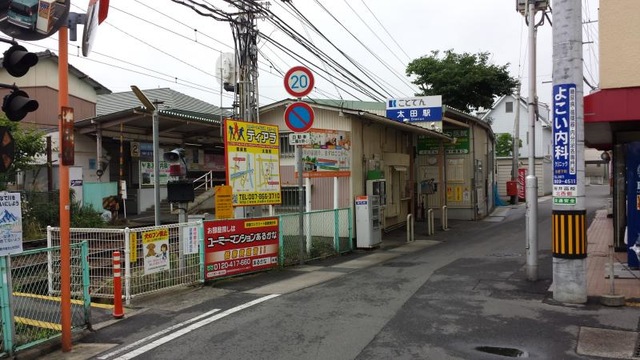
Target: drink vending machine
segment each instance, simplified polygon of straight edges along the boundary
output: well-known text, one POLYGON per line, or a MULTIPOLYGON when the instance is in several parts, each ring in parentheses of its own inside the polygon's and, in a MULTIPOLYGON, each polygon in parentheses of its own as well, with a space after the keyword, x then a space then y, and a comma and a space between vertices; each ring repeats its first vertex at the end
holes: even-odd
POLYGON ((356 246, 359 248, 372 248, 380 245, 381 241, 381 220, 380 197, 377 195, 369 195, 365 196, 357 196, 355 201, 356 215, 356 232, 357 242, 356 246))

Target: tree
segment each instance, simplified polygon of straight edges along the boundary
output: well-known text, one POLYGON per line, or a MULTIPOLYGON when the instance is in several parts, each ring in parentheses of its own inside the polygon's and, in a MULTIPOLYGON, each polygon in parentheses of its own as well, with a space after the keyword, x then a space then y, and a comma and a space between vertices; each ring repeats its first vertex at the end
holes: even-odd
POLYGON ((511 94, 518 83, 517 79, 510 76, 507 70, 508 64, 500 66, 489 63, 489 53, 483 52, 476 54, 465 53, 461 54, 454 53, 453 50, 447 50, 441 58, 439 51, 432 51, 431 55, 418 58, 409 63, 406 72, 408 76, 415 75, 416 79, 412 82, 420 87, 421 92, 417 96, 442 95, 444 104, 462 110, 470 111, 481 107, 489 108, 493 105, 494 97, 511 94))
POLYGON ((19 122, 10 121, 4 116, 0 116, 0 126, 7 127, 14 138, 15 150, 13 162, 8 171, 0 174, 0 190, 6 190, 7 183, 15 181, 17 171, 24 171, 36 166, 35 161, 36 157, 45 153, 46 147, 46 143, 43 132, 35 128, 24 125, 18 126, 19 122))
MULTIPOLYGON (((507 133, 502 133, 498 135, 495 143, 496 149, 496 156, 501 157, 513 157, 513 138, 511 134, 507 133)), ((522 142, 519 138, 518 148, 522 148, 522 142)))

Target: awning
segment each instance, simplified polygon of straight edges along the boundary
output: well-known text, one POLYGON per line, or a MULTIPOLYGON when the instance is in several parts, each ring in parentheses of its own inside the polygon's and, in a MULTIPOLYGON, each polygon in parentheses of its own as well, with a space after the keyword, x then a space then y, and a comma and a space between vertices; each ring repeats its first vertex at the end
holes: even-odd
POLYGON ((585 144, 589 147, 595 148, 601 150, 610 150, 614 143, 614 134, 622 135, 629 132, 637 132, 640 128, 640 87, 634 87, 632 88, 626 88, 604 89, 588 95, 584 97, 585 144))

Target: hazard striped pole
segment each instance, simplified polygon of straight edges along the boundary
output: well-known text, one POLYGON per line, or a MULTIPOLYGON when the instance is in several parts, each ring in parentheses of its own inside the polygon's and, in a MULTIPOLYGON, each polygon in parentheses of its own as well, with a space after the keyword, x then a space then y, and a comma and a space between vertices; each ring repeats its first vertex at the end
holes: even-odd
POLYGON ((121 260, 120 253, 119 251, 113 251, 113 266, 114 302, 113 317, 117 319, 123 318, 124 314, 122 300, 122 285, 121 268, 120 264, 121 260))

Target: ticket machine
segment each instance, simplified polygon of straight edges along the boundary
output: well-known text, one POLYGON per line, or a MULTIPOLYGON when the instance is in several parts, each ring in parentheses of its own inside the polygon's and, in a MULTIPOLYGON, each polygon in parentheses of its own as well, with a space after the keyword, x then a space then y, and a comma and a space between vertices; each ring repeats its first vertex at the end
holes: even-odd
POLYGON ((356 219, 356 232, 357 242, 356 246, 359 248, 372 248, 380 245, 381 241, 381 220, 380 197, 377 195, 368 195, 364 196, 357 196, 355 201, 356 219))

